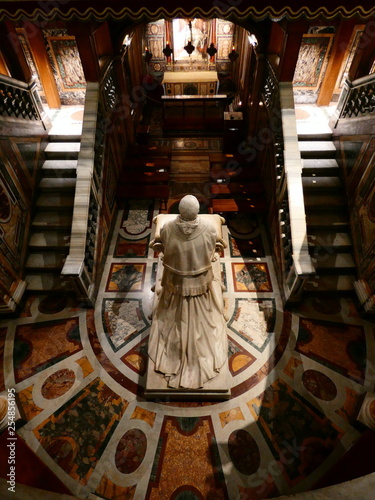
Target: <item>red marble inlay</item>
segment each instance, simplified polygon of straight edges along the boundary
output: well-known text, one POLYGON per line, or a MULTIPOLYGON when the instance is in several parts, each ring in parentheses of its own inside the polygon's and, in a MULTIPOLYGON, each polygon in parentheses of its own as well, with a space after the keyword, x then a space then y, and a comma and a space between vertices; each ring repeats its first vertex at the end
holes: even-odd
POLYGON ((14 344, 14 360, 15 378, 17 383, 68 357, 82 350, 82 344, 80 339, 79 326, 79 317, 74 317, 69 319, 22 325, 17 326, 14 344))
POLYGON ((260 454, 259 449, 253 437, 244 429, 239 429, 232 432, 228 440, 228 450, 232 461, 238 471, 245 475, 252 475, 257 471, 260 465, 260 454))
POLYGON ((314 370, 306 370, 302 376, 302 380, 303 384, 307 390, 314 396, 322 400, 327 401, 331 401, 336 397, 337 393, 337 389, 335 384, 329 377, 322 373, 318 371, 314 370))
POLYGON ((191 498, 188 493, 194 492, 196 498, 202 499, 228 500, 228 495, 225 483, 223 479, 221 466, 211 418, 207 416, 197 418, 165 416, 163 423, 154 465, 145 500, 151 500, 183 498, 183 492, 187 493, 186 498, 191 498))
POLYGON ((67 369, 63 369, 57 371, 47 378, 43 384, 41 390, 43 397, 47 399, 54 399, 66 393, 73 386, 75 379, 75 374, 73 370, 67 369))
POLYGON ((147 438, 143 431, 139 429, 130 429, 121 438, 117 446, 115 456, 115 463, 118 470, 124 474, 129 474, 138 469, 142 462, 146 453, 147 447, 147 438))

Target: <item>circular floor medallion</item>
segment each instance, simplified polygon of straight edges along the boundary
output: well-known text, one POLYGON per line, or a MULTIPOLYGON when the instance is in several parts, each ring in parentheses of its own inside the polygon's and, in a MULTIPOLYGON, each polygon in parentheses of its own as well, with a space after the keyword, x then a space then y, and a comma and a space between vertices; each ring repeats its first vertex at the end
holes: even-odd
POLYGON ((139 429, 130 429, 121 438, 117 446, 115 456, 115 463, 118 470, 125 474, 130 474, 139 468, 144 458, 147 447, 147 438, 143 431, 139 429))
POLYGON ((49 399, 54 399, 59 397, 67 392, 73 386, 75 379, 75 374, 73 370, 67 369, 64 369, 57 371, 47 378, 45 382, 43 383, 41 391, 44 398, 49 399))
POLYGON ((239 472, 246 475, 254 474, 258 469, 260 465, 260 454, 259 449, 253 437, 246 431, 240 428, 239 430, 233 431, 230 436, 228 442, 229 455, 234 465, 239 472))
POLYGON ((38 307, 39 311, 43 314, 55 314, 62 311, 66 307, 67 303, 67 297, 64 295, 49 295, 41 300, 38 307))
POLYGON ((330 401, 334 399, 337 394, 337 390, 336 386, 332 380, 327 376, 319 371, 313 370, 306 370, 302 376, 302 380, 303 384, 307 390, 309 392, 314 396, 322 400, 326 401, 330 401))

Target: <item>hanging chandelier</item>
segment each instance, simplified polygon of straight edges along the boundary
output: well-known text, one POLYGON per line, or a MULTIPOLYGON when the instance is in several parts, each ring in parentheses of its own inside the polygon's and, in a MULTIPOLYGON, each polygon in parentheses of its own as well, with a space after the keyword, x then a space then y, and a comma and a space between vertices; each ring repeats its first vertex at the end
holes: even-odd
POLYGON ((184 48, 189 55, 190 56, 193 52, 195 50, 195 46, 193 45, 192 44, 190 40, 187 45, 184 48))
POLYGON ((192 23, 190 19, 188 22, 188 24, 190 32, 190 40, 184 48, 189 55, 190 56, 193 52, 195 50, 195 46, 193 45, 192 44, 192 23))

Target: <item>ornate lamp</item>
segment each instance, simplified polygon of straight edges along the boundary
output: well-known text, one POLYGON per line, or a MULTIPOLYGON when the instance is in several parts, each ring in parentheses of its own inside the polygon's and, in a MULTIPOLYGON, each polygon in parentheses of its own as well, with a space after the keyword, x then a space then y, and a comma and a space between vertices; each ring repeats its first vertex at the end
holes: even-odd
POLYGON ((232 50, 228 55, 228 57, 233 64, 237 59, 238 59, 239 55, 235 50, 235 48, 233 45, 232 50))
POLYGON ((189 55, 190 56, 193 52, 195 50, 195 46, 193 45, 192 44, 192 23, 190 19, 189 18, 188 24, 190 32, 190 40, 184 48, 189 55))
POLYGON ((165 57, 170 58, 172 53, 173 53, 173 51, 170 47, 169 42, 167 42, 166 46, 163 50, 163 52, 165 56, 165 57))
POLYGON ((193 52, 195 50, 195 46, 193 45, 192 44, 190 40, 187 45, 184 48, 189 55, 190 56, 193 52))
POLYGON ((217 53, 217 49, 214 47, 214 43, 211 43, 209 47, 206 52, 209 54, 211 58, 217 53))

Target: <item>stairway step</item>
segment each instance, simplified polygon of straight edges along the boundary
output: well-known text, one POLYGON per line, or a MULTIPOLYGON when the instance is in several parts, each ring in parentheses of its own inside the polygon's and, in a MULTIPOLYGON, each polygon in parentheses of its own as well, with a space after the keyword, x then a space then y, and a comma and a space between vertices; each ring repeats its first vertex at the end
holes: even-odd
POLYGON ((327 194, 311 193, 308 192, 304 194, 305 206, 308 208, 313 207, 316 209, 324 210, 328 208, 341 207, 346 207, 346 198, 338 194, 332 195, 327 194))
POLYGON ((309 279, 307 282, 304 290, 307 292, 320 293, 328 292, 331 293, 335 293, 352 292, 354 288, 353 284, 356 279, 355 275, 349 274, 351 275, 319 275, 314 278, 309 279))
POLYGON ((80 142, 52 142, 47 145, 44 151, 46 159, 68 159, 70 160, 78 158, 78 154, 80 150, 80 142))
POLYGON ((60 276, 53 273, 29 273, 25 275, 25 280, 27 283, 27 290, 34 292, 51 292, 62 291, 67 290, 69 286, 69 282, 65 278, 61 278, 60 276))
POLYGON ((55 231, 38 231, 32 233, 29 242, 29 248, 32 249, 38 249, 36 248, 44 249, 48 248, 52 250, 57 248, 64 249, 68 249, 70 242, 70 233, 64 233, 60 231, 55 231))
POLYGON ((302 166, 303 164, 302 174, 304 177, 312 175, 323 176, 337 176, 339 172, 339 167, 337 161, 334 159, 330 159, 327 158, 323 159, 302 159, 302 166))
POLYGON ((307 133, 299 133, 298 136, 298 140, 301 141, 332 141, 332 132, 321 133, 317 133, 311 132, 312 133, 305 132, 307 133))
POLYGON ((70 229, 72 225, 72 214, 64 212, 62 213, 59 211, 43 211, 39 210, 35 215, 32 221, 32 226, 37 229, 70 229))
POLYGON ((342 185, 341 180, 337 177, 330 177, 313 176, 309 177, 303 177, 302 181, 304 190, 313 192, 321 190, 323 191, 327 191, 333 192, 342 189, 342 185))
POLYGON ((55 142, 80 142, 81 138, 81 134, 48 134, 48 139, 50 143, 55 142))
POLYGON ((311 207, 306 209, 306 221, 308 228, 308 232, 315 228, 323 229, 326 228, 330 228, 338 230, 344 230, 348 228, 349 224, 348 220, 348 216, 346 212, 342 210, 332 210, 327 213, 322 213, 322 210, 311 207))
POLYGON ((42 168, 42 174, 44 178, 49 177, 60 177, 67 178, 72 177, 70 178, 76 177, 77 160, 67 160, 62 159, 58 160, 47 160, 43 163, 42 168))
POLYGON ((302 159, 303 158, 335 158, 337 150, 334 144, 330 141, 302 141, 298 143, 302 159))
POLYGON ((53 210, 59 209, 60 210, 71 210, 73 206, 74 202, 74 194, 45 193, 42 193, 37 199, 35 205, 36 208, 40 208, 46 210, 50 209, 53 210))
POLYGON ((350 237, 348 233, 344 232, 336 232, 333 230, 313 230, 308 227, 308 241, 309 247, 319 247, 341 249, 346 249, 352 247, 352 242, 350 237))
POLYGON ((38 270, 41 272, 50 271, 54 270, 60 272, 62 268, 66 258, 66 253, 56 252, 52 251, 46 252, 30 253, 27 259, 25 267, 29 270, 38 270))
POLYGON ((351 254, 347 253, 334 253, 330 254, 328 253, 319 253, 319 255, 313 256, 313 260, 318 273, 329 272, 332 274, 337 273, 348 274, 353 274, 356 268, 355 263, 351 254))
POLYGON ((60 192, 63 191, 74 191, 76 184, 76 178, 42 178, 39 184, 40 191, 49 191, 47 192, 56 191, 60 192))

